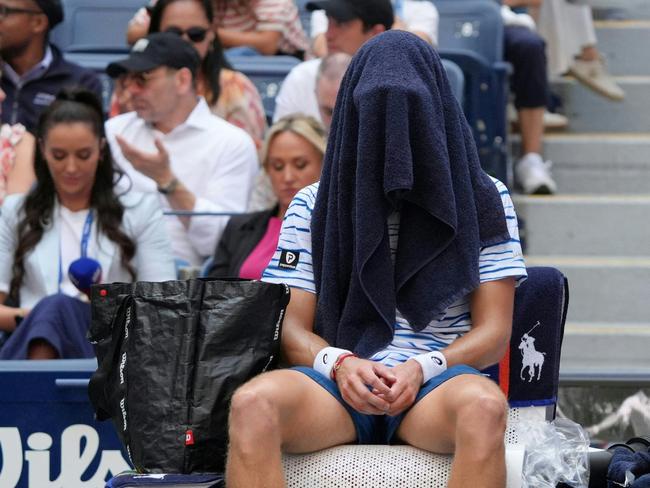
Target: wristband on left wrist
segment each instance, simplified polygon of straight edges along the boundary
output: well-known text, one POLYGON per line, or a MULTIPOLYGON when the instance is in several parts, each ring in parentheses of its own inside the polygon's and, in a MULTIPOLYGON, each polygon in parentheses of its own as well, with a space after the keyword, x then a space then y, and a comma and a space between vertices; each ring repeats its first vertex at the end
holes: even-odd
POLYGON ((417 355, 411 358, 419 363, 422 369, 423 377, 422 384, 426 383, 428 380, 441 374, 447 370, 447 363, 444 354, 440 351, 434 351, 417 355))

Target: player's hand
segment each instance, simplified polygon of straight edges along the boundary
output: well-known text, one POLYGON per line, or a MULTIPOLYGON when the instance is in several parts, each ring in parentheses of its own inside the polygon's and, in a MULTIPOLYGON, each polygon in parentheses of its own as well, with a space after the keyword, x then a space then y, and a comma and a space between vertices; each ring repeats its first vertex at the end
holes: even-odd
POLYGON ((418 362, 414 360, 409 360, 392 368, 391 370, 396 379, 392 384, 388 396, 378 390, 372 392, 389 401, 390 406, 386 414, 393 416, 400 414, 412 406, 417 394, 421 388, 423 376, 422 369, 418 362))
POLYGON ((122 137, 117 135, 116 140, 124 156, 133 166, 138 171, 152 179, 160 186, 164 187, 175 178, 171 171, 169 155, 162 142, 157 137, 154 141, 157 152, 151 153, 143 151, 130 144, 122 137))
POLYGON ((354 357, 345 359, 336 373, 336 381, 342 396, 345 401, 356 410, 365 414, 382 415, 389 411, 390 406, 391 390, 390 386, 397 380, 393 372, 393 368, 389 368, 383 364, 368 360, 354 357))

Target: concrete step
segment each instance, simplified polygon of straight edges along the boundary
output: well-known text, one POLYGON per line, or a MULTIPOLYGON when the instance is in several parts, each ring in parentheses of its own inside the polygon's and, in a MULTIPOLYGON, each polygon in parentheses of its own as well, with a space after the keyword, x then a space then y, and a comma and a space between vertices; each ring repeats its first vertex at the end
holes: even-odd
POLYGON ((598 43, 598 48, 605 58, 608 70, 611 74, 620 76, 639 75, 650 75, 650 35, 650 20, 643 21, 600 21, 595 23, 598 43))
POLYGON ((575 195, 533 196, 512 195, 518 216, 525 221, 526 253, 536 256, 573 256, 650 257, 650 195, 575 195))
POLYGON ((594 18, 601 19, 634 20, 643 19, 650 19, 650 3, 646 0, 582 0, 581 3, 586 3, 592 6, 594 18))
POLYGON ((626 94, 626 98, 620 102, 615 102, 597 94, 571 77, 564 77, 553 83, 553 89, 561 98, 563 102, 563 111, 569 118, 569 124, 567 132, 579 133, 588 132, 629 133, 647 133, 650 129, 650 76, 627 76, 615 78, 626 94))
MULTIPOLYGON (((598 194, 650 194, 650 134, 609 134, 587 133, 580 134, 546 133, 544 140, 544 157, 554 162, 552 172, 561 194, 585 193, 598 194)), ((514 135, 510 138, 512 145, 512 154, 520 154, 520 135, 514 135)))
MULTIPOLYGON (((552 266, 558 268, 567 276, 569 283, 569 298, 568 321, 623 324, 628 323, 646 323, 648 319, 648 302, 650 298, 650 257, 623 258, 570 256, 534 256, 530 255, 525 257, 527 266, 552 266)), ((646 349, 646 357, 650 358, 650 349, 646 349)))
POLYGON ((566 373, 571 371, 578 372, 598 371, 635 373, 644 372, 650 376, 650 322, 638 323, 620 323, 566 322, 561 359, 561 370, 566 373))

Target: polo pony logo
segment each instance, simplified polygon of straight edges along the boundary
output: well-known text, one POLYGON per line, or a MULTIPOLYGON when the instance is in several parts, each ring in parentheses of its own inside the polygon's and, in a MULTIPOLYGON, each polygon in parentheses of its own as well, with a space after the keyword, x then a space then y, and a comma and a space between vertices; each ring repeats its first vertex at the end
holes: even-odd
POLYGON ((520 373, 520 378, 525 381, 524 371, 527 367, 528 371, 528 382, 532 382, 535 377, 535 373, 537 372, 537 376, 536 381, 539 381, 545 359, 545 354, 547 353, 536 351, 534 343, 536 339, 529 334, 541 324, 538 320, 537 323, 526 333, 524 333, 518 346, 522 354, 522 367, 520 373))

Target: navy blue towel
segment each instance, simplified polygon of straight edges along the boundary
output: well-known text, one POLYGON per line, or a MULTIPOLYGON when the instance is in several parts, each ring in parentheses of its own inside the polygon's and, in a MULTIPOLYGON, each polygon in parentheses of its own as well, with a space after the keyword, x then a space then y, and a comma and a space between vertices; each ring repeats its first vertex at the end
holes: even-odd
POLYGON ((627 471, 629 471, 636 477, 635 481, 631 484, 631 488, 650 488, 650 452, 634 452, 625 448, 616 448, 609 465, 607 477, 608 479, 608 488, 623 486, 627 471))
POLYGON ((493 182, 481 169, 470 129, 448 83, 440 58, 431 46, 412 34, 390 30, 370 40, 356 54, 344 78, 337 98, 320 185, 312 221, 313 264, 318 298, 316 332, 333 345, 350 349, 365 357, 387 345, 392 339, 396 307, 416 330, 421 330, 456 300, 470 292, 479 285, 478 261, 480 248, 509 239, 501 200, 493 182), (386 217, 394 210, 401 211, 399 241, 395 264, 391 260, 386 217))
POLYGON ((568 287, 565 276, 558 269, 546 267, 533 267, 527 269, 528 279, 520 285, 516 292, 513 319, 513 326, 509 356, 509 389, 508 396, 511 406, 552 405, 556 403, 559 384, 559 374, 561 349, 568 303, 568 287))

